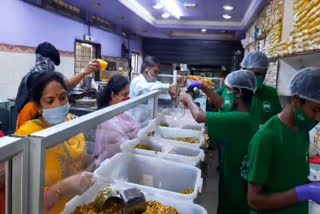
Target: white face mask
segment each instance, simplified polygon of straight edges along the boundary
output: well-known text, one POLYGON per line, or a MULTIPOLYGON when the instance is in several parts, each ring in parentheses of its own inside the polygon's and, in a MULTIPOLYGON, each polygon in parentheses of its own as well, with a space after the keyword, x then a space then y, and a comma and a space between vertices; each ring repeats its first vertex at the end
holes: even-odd
POLYGON ((65 122, 66 119, 70 109, 70 105, 67 103, 66 105, 59 107, 51 109, 43 109, 42 115, 43 119, 45 119, 49 124, 54 125, 56 125, 65 122))

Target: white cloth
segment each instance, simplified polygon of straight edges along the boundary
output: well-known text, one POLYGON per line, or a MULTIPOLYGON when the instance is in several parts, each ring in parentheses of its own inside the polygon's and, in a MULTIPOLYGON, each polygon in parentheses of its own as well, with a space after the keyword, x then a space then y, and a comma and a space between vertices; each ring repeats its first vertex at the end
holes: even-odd
POLYGON ((140 129, 140 125, 138 123, 128 112, 125 112, 109 120, 104 122, 97 127, 96 134, 96 141, 94 154, 96 158, 96 164, 99 165, 104 160, 111 157, 115 154, 120 152, 120 145, 128 140, 136 138, 138 133, 140 129))
POLYGON ((142 74, 139 75, 139 76, 133 79, 130 85, 130 98, 134 98, 136 97, 152 91, 154 90, 161 89, 169 89, 170 85, 159 81, 153 82, 148 82, 142 74))
MULTIPOLYGON (((134 98, 157 89, 169 89, 170 85, 168 84, 157 81, 158 82, 148 82, 145 77, 141 74, 140 75, 133 79, 130 85, 130 98, 134 98)), ((152 110, 153 110, 152 106, 152 102, 147 102, 147 104, 141 104, 130 110, 130 112, 140 124, 141 127, 145 127, 152 118, 152 110)))

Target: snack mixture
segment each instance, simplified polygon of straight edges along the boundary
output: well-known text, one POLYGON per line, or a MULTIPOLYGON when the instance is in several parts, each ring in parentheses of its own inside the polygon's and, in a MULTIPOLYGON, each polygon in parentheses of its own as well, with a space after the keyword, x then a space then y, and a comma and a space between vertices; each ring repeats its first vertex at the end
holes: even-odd
POLYGON ((180 192, 180 193, 185 194, 191 194, 195 191, 194 190, 193 188, 188 188, 188 189, 181 191, 180 192))
POLYGON ((193 144, 199 144, 200 142, 200 140, 198 138, 194 137, 179 137, 175 138, 169 138, 170 140, 181 141, 193 144))
POLYGON ((191 79, 189 80, 201 81, 205 87, 210 89, 211 88, 213 87, 213 84, 211 79, 197 76, 191 76, 191 75, 187 77, 187 80, 191 79))
POLYGON ((159 150, 155 149, 152 147, 147 145, 137 144, 135 148, 146 150, 148 150, 152 151, 159 152, 159 150))
MULTIPOLYGON (((83 205, 76 208, 71 214, 122 214, 123 205, 115 203, 110 207, 102 211, 99 211, 94 202, 91 203, 87 205, 83 205)), ((141 214, 181 214, 178 210, 172 207, 166 206, 156 201, 148 201, 147 204, 146 210, 141 214)))
POLYGON ((148 133, 148 137, 152 137, 155 136, 155 131, 150 132, 148 133))

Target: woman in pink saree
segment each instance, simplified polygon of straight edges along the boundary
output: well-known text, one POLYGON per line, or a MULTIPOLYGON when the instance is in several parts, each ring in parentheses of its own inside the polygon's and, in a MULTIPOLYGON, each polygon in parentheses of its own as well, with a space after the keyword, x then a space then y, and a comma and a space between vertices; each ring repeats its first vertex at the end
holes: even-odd
MULTIPOLYGON (((130 113, 125 112, 107 121, 106 121, 98 126, 96 132, 96 141, 95 150, 94 154, 96 158, 96 165, 100 165, 102 161, 113 156, 121 151, 120 149, 120 145, 128 140, 136 138, 140 128, 139 124, 130 113)), ((97 101, 98 109, 100 109, 128 100, 130 92, 129 85, 129 81, 124 77, 120 75, 114 75, 110 80, 107 86, 100 90, 98 94, 97 101)))

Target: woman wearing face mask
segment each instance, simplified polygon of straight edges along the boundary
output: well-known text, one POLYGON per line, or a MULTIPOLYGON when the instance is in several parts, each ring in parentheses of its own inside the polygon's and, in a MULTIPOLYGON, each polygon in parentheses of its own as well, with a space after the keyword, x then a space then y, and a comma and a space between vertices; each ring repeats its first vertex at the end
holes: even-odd
MULTIPOLYGON (((87 155, 85 138, 83 134, 79 134, 66 141, 51 148, 47 149, 46 158, 45 196, 45 214, 52 214, 61 213, 67 201, 74 196, 81 194, 93 185, 94 181, 92 173, 86 172, 82 172, 90 163, 90 157, 87 155)), ((16 131, 15 135, 26 136, 50 127, 73 119, 74 115, 68 114, 70 108, 67 97, 67 88, 65 84, 64 78, 60 73, 54 72, 42 72, 38 74, 37 79, 34 83, 31 90, 31 95, 32 101, 36 103, 39 111, 40 118, 33 120, 27 122, 16 131)))
MULTIPOLYGON (((107 158, 110 158, 117 153, 121 151, 119 146, 124 142, 131 139, 136 138, 140 127, 138 123, 128 112, 125 112, 99 125, 96 132, 96 142, 95 149, 96 165, 98 165, 107 158)), ((111 78, 106 87, 99 91, 97 99, 97 104, 99 109, 120 103, 129 99, 129 81, 124 77, 120 75, 116 75, 111 78)))
POLYGON ((218 141, 222 144, 223 148, 221 156, 219 186, 219 201, 217 214, 229 214, 233 213, 242 214, 249 214, 249 209, 247 199, 247 188, 248 186, 246 177, 247 173, 247 169, 246 165, 247 161, 248 147, 251 139, 258 129, 258 125, 250 112, 251 104, 256 88, 256 80, 253 72, 246 70, 233 71, 228 75, 225 82, 228 89, 227 95, 229 100, 228 105, 232 111, 230 112, 204 112, 193 102, 192 97, 188 94, 183 95, 180 100, 189 108, 195 120, 200 123, 206 123, 208 127, 208 132, 211 140, 218 141))

